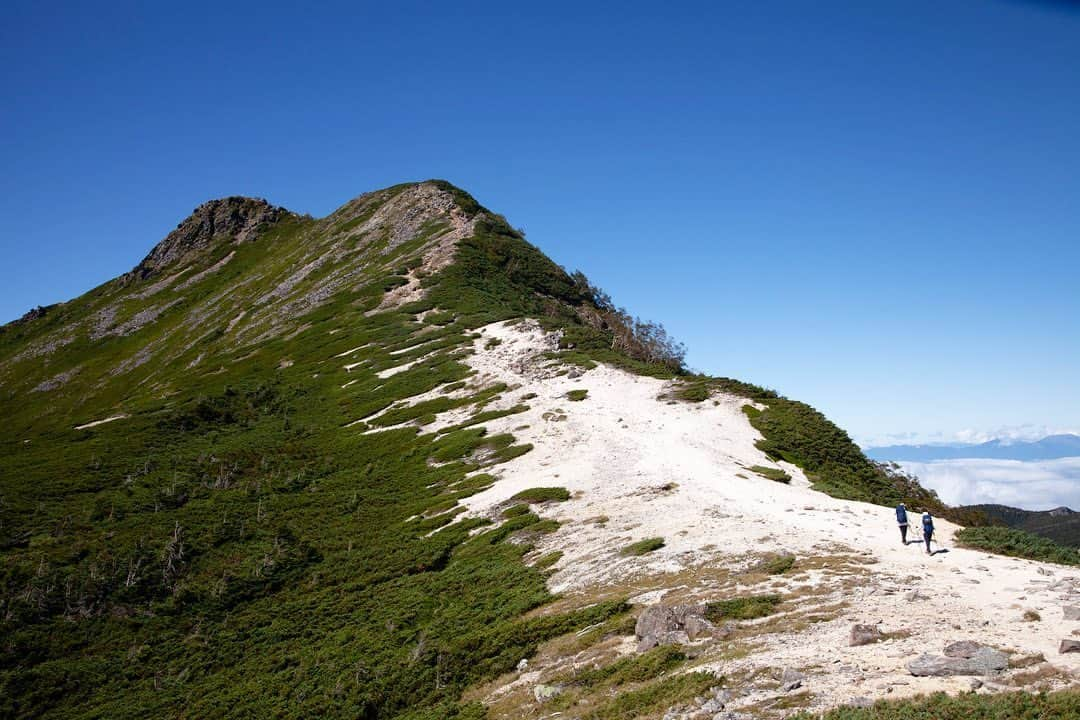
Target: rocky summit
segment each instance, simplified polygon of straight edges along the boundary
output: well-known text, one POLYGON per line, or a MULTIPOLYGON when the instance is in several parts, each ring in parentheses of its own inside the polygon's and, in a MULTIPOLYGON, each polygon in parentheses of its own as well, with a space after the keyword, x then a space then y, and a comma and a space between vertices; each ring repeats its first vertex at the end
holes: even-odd
POLYGON ((1080 706, 1076 693, 1010 694, 1075 687, 1080 669, 1080 574, 1075 550, 1001 541, 1000 528, 960 528, 988 521, 983 513, 948 507, 913 479, 867 459, 842 430, 804 403, 738 380, 688 372, 681 347, 659 324, 638 320, 580 272, 565 272, 503 218, 448 182, 426 181, 365 193, 320 220, 251 198, 231 197, 202 204, 130 271, 68 302, 35 309, 0 331, 0 714, 14 718, 556 718, 777 718, 844 708, 842 717, 935 717, 937 707, 1064 717, 1080 706), (903 544, 891 506, 933 511, 938 529, 928 553, 915 526, 903 544))

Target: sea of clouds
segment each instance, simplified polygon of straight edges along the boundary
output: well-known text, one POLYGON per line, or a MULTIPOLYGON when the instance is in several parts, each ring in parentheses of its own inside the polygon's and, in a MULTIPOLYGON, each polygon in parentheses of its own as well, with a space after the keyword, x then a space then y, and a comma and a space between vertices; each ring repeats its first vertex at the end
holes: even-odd
POLYGON ((962 505, 994 503, 1031 510, 1044 510, 1062 506, 1080 510, 1080 456, 1055 460, 1032 462, 1008 460, 970 459, 899 463, 904 470, 917 476, 923 486, 933 489, 947 504, 962 505))

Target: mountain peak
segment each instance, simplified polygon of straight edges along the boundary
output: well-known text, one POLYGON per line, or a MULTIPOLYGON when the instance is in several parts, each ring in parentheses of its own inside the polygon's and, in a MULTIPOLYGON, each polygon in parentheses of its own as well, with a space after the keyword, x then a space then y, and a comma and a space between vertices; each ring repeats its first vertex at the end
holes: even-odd
POLYGON ((263 199, 238 196, 230 196, 225 198, 210 200, 200 205, 156 246, 151 251, 128 275, 139 280, 154 276, 161 268, 181 262, 221 241, 227 241, 239 244, 252 240, 260 229, 277 221, 289 213, 286 209, 274 206, 263 199))

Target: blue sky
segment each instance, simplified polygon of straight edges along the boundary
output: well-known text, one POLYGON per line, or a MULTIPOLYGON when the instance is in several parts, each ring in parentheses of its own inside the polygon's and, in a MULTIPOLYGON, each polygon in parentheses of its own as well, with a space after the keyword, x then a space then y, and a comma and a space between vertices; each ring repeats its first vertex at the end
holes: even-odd
POLYGON ((1065 2, 978 1, 654 3, 327 3, 308 8, 281 4, 33 3, 15 0, 0 28, 1 156, 0 321, 12 320, 32 306, 70 298, 130 268, 200 201, 228 194, 252 194, 318 217, 363 191, 408 180, 443 176, 526 229, 531 240, 568 268, 580 268, 629 309, 662 322, 689 345, 694 368, 765 384, 817 406, 863 441, 911 432, 926 438, 1030 423, 1052 429, 1080 429, 1080 15, 1065 2))

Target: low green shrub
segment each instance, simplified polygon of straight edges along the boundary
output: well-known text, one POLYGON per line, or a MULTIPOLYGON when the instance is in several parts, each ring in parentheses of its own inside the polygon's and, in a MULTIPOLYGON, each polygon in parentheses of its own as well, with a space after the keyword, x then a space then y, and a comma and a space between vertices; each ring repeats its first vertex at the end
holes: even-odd
POLYGON ((562 502, 570 499, 570 493, 565 487, 536 487, 523 490, 515 494, 511 499, 522 503, 535 504, 540 504, 548 502, 562 502))
POLYGON ((794 566, 795 560, 795 556, 788 554, 783 554, 767 559, 753 569, 756 571, 771 575, 780 575, 786 572, 794 566))
POLYGON ((654 648, 642 654, 625 657, 605 666, 588 668, 576 671, 572 676, 566 679, 567 683, 583 687, 617 687, 624 684, 642 682, 653 679, 683 663, 687 658, 686 654, 674 646, 667 645, 654 648))
POLYGON ((582 401, 587 398, 588 393, 588 389, 577 389, 566 392, 567 399, 571 401, 582 401))
POLYGON ((774 468, 758 465, 750 467, 750 470, 768 479, 786 484, 789 484, 792 478, 787 472, 779 468, 774 468))
POLYGON ((660 537, 655 537, 642 540, 634 543, 624 548, 621 554, 625 556, 641 556, 662 548, 665 544, 664 539, 660 537))
POLYGON ((1080 565, 1080 551, 1061 545, 1050 540, 1021 530, 1003 527, 993 526, 989 527, 970 527, 962 529, 955 534, 955 541, 962 546, 998 554, 1066 565, 1080 565))
POLYGON ((508 519, 529 513, 529 504, 521 503, 512 506, 502 511, 502 516, 508 519))
POLYGON ((545 569, 550 567, 559 561, 563 555, 563 551, 553 551, 542 556, 535 561, 532 566, 535 569, 545 569))
POLYGON ((706 618, 712 622, 716 622, 727 619, 748 620, 767 616, 772 614, 781 600, 779 595, 769 594, 737 597, 725 600, 713 601, 706 604, 706 618))
POLYGON ((703 383, 693 383, 691 384, 680 385, 674 394, 676 398, 683 401, 696 403, 705 401, 709 398, 711 393, 707 384, 703 383))

